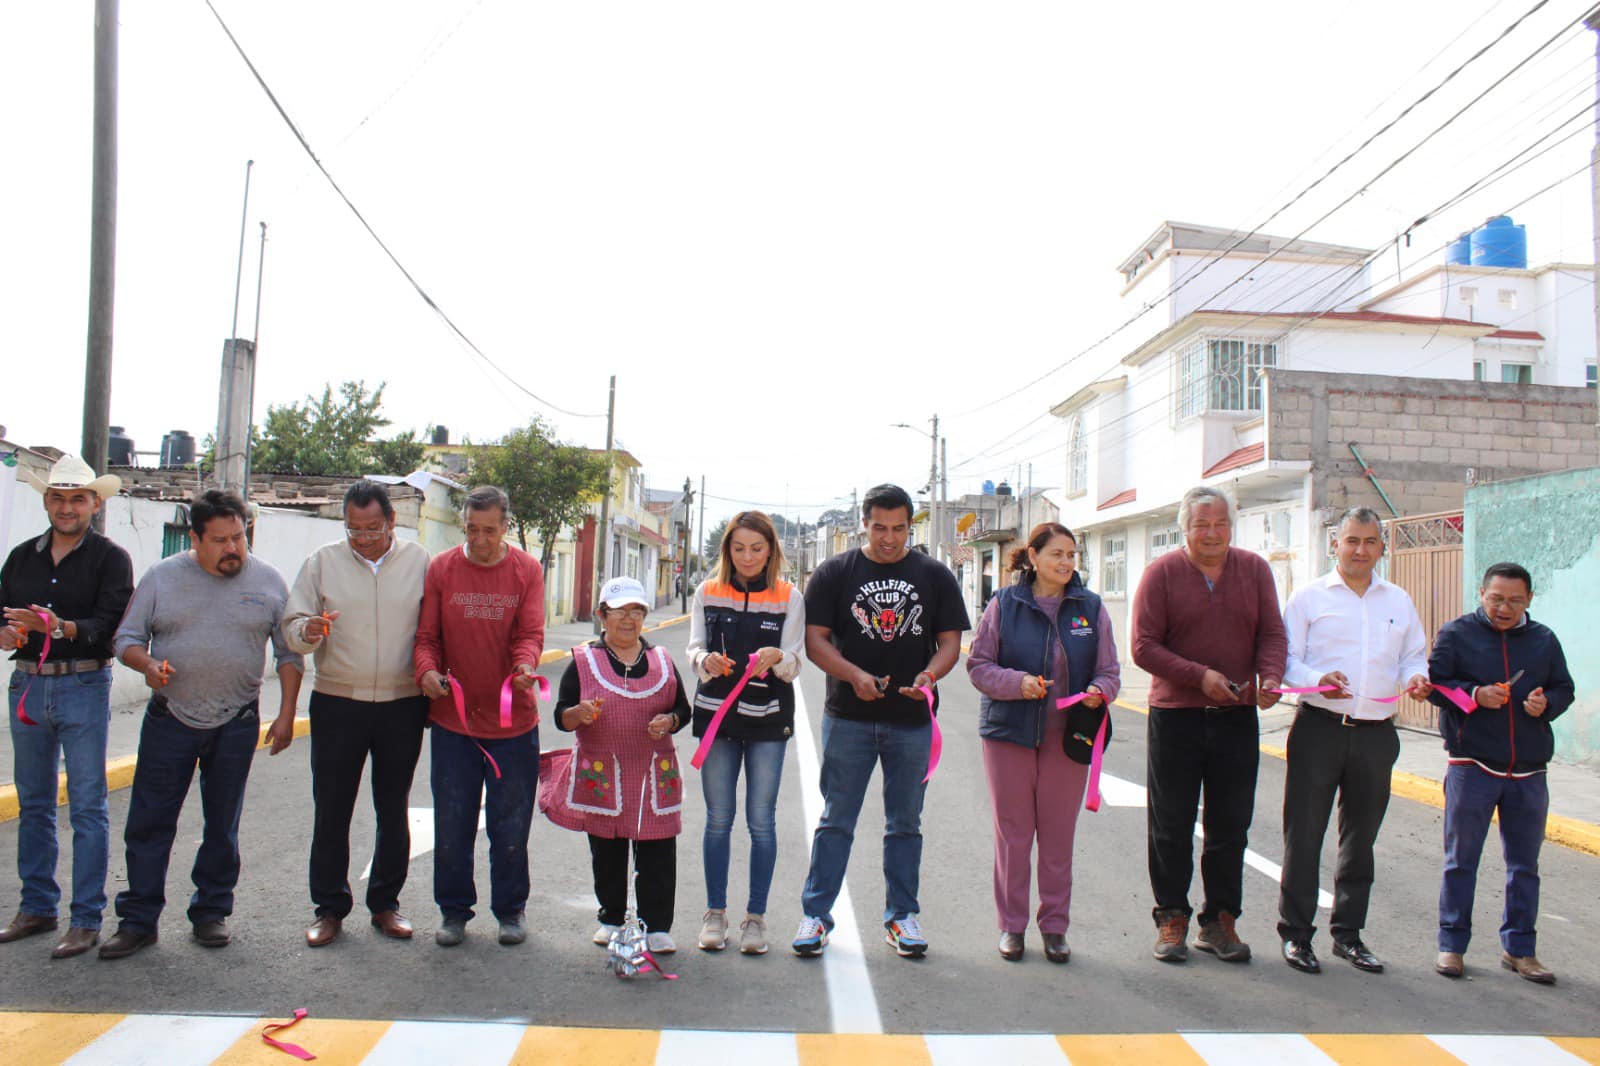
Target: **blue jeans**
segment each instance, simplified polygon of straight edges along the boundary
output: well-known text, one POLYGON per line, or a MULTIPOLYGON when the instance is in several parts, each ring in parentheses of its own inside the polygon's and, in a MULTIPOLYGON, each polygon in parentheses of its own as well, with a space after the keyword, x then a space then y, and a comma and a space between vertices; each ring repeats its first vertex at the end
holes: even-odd
POLYGON ((703 859, 709 909, 725 909, 732 828, 736 809, 738 776, 743 765, 746 778, 746 822, 751 844, 748 913, 765 914, 777 852, 775 812, 787 740, 751 741, 718 737, 702 768, 703 792, 707 810, 703 842, 703 859))
POLYGON ((841 888, 863 799, 875 764, 882 761, 885 820, 883 866, 886 888, 884 922, 901 919, 920 910, 917 898, 922 847, 920 820, 926 788, 922 780, 926 773, 931 742, 931 724, 910 725, 846 720, 829 714, 823 721, 821 783, 825 806, 815 833, 809 874, 802 895, 803 915, 821 919, 830 930, 833 926, 832 907, 841 888))
POLYGON ((537 727, 525 734, 504 738, 473 738, 433 725, 430 752, 435 834, 434 897, 445 919, 471 920, 477 895, 473 869, 481 798, 489 847, 492 913, 500 920, 514 919, 524 911, 530 888, 528 843, 538 782, 539 744, 537 727), (494 758, 503 776, 497 779, 477 745, 481 744, 494 758))
POLYGON ((64 753, 73 839, 71 925, 80 928, 99 929, 106 902, 105 887, 109 854, 109 826, 105 767, 112 670, 108 667, 98 671, 51 677, 31 677, 18 670, 13 673, 9 690, 15 782, 20 809, 17 866, 22 889, 21 910, 29 914, 55 917, 61 894, 55 878, 58 853, 57 835, 58 757, 64 753), (31 679, 27 710, 37 725, 21 725, 15 710, 24 688, 31 679))
POLYGON ((1518 779, 1499 778, 1471 764, 1449 765, 1446 777, 1444 826, 1445 862, 1440 894, 1438 947, 1441 952, 1465 953, 1469 943, 1478 867, 1492 817, 1498 809, 1506 878, 1505 905, 1500 933, 1503 950, 1516 957, 1534 956, 1540 880, 1536 864, 1544 836, 1549 803, 1548 784, 1544 773, 1518 779))
POLYGON ((231 914, 241 865, 238 844, 238 829, 248 777, 259 741, 260 725, 256 704, 250 704, 226 723, 210 729, 196 729, 178 720, 156 699, 150 700, 142 726, 125 834, 128 888, 117 895, 115 903, 121 929, 141 933, 155 932, 165 903, 167 872, 179 817, 198 765, 203 819, 202 840, 190 875, 195 886, 187 912, 191 923, 223 919, 231 914))

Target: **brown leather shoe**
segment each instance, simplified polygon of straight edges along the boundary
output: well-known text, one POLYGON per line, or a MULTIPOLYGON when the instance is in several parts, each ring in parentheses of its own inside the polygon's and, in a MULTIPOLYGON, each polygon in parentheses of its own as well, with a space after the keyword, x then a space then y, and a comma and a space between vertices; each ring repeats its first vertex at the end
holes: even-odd
POLYGON ((374 914, 371 919, 371 924, 386 936, 398 939, 410 939, 413 935, 413 924, 396 910, 390 910, 374 914))
POLYGON ((147 933, 124 929, 120 930, 99 947, 99 958, 106 960, 123 958, 133 954, 144 947, 157 942, 158 934, 152 931, 147 933))
POLYGON ((8 943, 47 931, 55 931, 58 927, 58 918, 51 916, 34 915, 20 910, 4 930, 0 930, 0 943, 8 943))
POLYGON ((1554 984, 1556 980, 1555 974, 1547 968, 1533 955, 1517 957, 1504 952, 1501 957, 1501 966, 1514 972, 1524 979, 1535 983, 1546 984, 1554 984))
POLYGON ((93 928, 71 927, 50 953, 53 959, 65 959, 84 953, 97 944, 99 939, 99 930, 93 928))
POLYGON ((342 924, 342 919, 332 915, 324 915, 318 917, 305 934, 308 946, 315 948, 325 946, 331 943, 340 935, 342 924))
POLYGON ((1024 939, 1022 933, 1004 932, 999 936, 998 951, 1002 958, 1008 961, 1019 961, 1024 955, 1024 939))
POLYGON ((1049 963, 1064 964, 1070 960, 1070 950, 1065 933, 1041 933, 1044 954, 1049 963))
POLYGON ((1436 961, 1435 970, 1439 975, 1454 978, 1458 978, 1464 975, 1464 959, 1462 953, 1452 952, 1440 952, 1436 961))

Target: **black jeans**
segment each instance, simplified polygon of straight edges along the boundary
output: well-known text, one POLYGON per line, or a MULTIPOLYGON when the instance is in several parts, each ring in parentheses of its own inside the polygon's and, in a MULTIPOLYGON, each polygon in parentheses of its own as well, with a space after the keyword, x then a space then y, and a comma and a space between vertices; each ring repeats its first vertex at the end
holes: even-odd
POLYGON ((1392 720, 1376 725, 1346 726, 1309 708, 1300 708, 1288 736, 1286 785, 1283 810, 1284 850, 1278 931, 1283 940, 1310 940, 1314 933, 1322 847, 1336 794, 1339 814, 1335 898, 1329 930, 1336 943, 1356 940, 1365 923, 1375 870, 1374 845, 1389 803, 1391 771, 1399 752, 1399 739, 1392 720))
POLYGON ((670 932, 675 905, 676 837, 655 840, 631 841, 626 838, 603 838, 589 834, 588 838, 591 854, 594 885, 599 907, 597 917, 602 924, 619 925, 625 920, 627 907, 627 870, 629 847, 632 843, 635 868, 635 890, 638 914, 650 932, 670 932))
POLYGON ((346 917, 353 908, 353 897, 348 878, 350 863, 349 829, 363 774, 369 755, 372 763, 371 793, 376 819, 376 841, 366 895, 367 906, 373 914, 398 909, 398 897, 408 875, 410 838, 408 803, 428 709, 427 699, 419 696, 384 702, 366 702, 314 692, 310 700, 311 772, 315 808, 309 868, 310 893, 318 916, 346 917))
POLYGON ((1222 708, 1151 708, 1148 720, 1147 751, 1148 821, 1148 862, 1158 924, 1164 911, 1176 910, 1191 915, 1188 893, 1193 873, 1193 835, 1198 806, 1204 796, 1202 873, 1205 901, 1199 917, 1203 925, 1224 910, 1237 918, 1241 911, 1244 854, 1253 813, 1259 757, 1259 731, 1256 707, 1248 705, 1222 708))

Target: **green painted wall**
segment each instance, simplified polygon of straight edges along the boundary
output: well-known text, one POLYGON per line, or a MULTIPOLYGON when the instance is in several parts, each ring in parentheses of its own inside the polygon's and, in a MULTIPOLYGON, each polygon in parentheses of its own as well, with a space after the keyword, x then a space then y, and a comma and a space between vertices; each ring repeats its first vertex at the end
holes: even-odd
POLYGON ((1487 567, 1499 561, 1516 561, 1529 569, 1535 583, 1530 615, 1553 629, 1561 640, 1576 687, 1576 704, 1554 724, 1557 760, 1565 762, 1600 762, 1600 639, 1595 632, 1600 620, 1600 468, 1588 468, 1473 487, 1466 492, 1464 507, 1464 603, 1477 604, 1480 577, 1487 567))

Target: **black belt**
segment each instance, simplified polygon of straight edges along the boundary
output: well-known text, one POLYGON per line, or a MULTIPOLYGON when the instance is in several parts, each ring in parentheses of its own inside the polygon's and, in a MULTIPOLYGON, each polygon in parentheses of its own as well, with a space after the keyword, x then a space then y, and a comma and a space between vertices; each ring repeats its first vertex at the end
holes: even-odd
POLYGON ((1347 727, 1394 726, 1393 718, 1389 717, 1377 719, 1360 718, 1301 701, 1300 707, 1315 712, 1322 716, 1333 720, 1347 727))
POLYGON ((42 663, 18 660, 15 664, 16 669, 26 674, 41 676, 57 676, 97 671, 105 668, 111 664, 111 660, 101 659, 50 660, 42 663))

